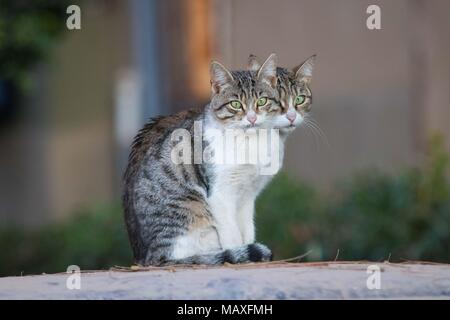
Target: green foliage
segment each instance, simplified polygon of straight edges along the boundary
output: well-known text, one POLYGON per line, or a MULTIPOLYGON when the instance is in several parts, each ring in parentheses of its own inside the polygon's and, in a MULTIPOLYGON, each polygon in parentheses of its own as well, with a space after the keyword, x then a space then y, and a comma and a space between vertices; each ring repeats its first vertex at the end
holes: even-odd
POLYGON ((24 88, 27 78, 27 74, 36 63, 44 59, 60 35, 66 28, 65 24, 66 18, 66 9, 69 2, 65 0, 44 0, 24 1, 0 0, 0 76, 4 79, 8 79, 24 88))
POLYGON ((285 175, 278 176, 274 182, 259 198, 257 206, 257 225, 259 229, 258 237, 273 247, 277 258, 287 258, 311 251, 306 260, 334 260, 339 249, 339 259, 348 260, 382 260, 399 261, 403 259, 419 259, 446 262, 450 262, 450 185, 447 178, 449 159, 445 151, 442 137, 436 135, 431 142, 424 166, 418 169, 411 169, 398 176, 390 176, 374 171, 362 173, 336 188, 339 192, 332 198, 326 199, 313 193, 311 189, 297 182, 285 175))
POLYGON ((80 266, 81 270, 107 269, 115 265, 130 265, 133 261, 124 224, 120 204, 98 206, 89 210, 84 210, 65 223, 49 225, 37 230, 26 230, 15 227, 6 229, 0 233, 0 276, 12 275, 60 272, 64 272, 69 265, 74 264, 80 266))
MULTIPOLYGON (((293 257, 312 251, 305 258, 311 261, 335 259, 339 249, 339 260, 381 260, 400 261, 404 259, 450 262, 450 184, 447 178, 449 158, 444 149, 442 137, 437 136, 432 139, 423 167, 409 170, 397 176, 390 176, 374 171, 362 173, 338 186, 338 192, 332 196, 325 196, 285 174, 279 174, 258 199, 256 208, 257 216, 257 240, 269 245, 273 250, 277 259, 293 257)), ((12 228, 0 231, 0 275, 12 275, 59 272, 65 271, 68 265, 75 264, 84 269, 106 269, 114 265, 129 265, 133 262, 124 224, 120 205, 100 206, 81 212, 65 223, 50 225, 34 231, 12 228)))

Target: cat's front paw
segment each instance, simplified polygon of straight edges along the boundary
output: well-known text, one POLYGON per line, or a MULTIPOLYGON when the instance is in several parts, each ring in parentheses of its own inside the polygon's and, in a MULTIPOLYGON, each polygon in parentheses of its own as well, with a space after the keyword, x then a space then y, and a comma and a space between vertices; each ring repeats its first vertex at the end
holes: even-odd
POLYGON ((249 259, 252 262, 265 262, 272 261, 273 256, 272 252, 268 247, 263 244, 259 243, 255 243, 248 245, 248 249, 249 259))

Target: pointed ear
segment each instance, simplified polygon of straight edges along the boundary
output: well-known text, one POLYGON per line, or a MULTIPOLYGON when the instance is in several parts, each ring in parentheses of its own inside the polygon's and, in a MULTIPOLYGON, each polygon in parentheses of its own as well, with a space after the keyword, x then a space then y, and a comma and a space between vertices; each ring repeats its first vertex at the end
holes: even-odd
POLYGON ((234 79, 232 75, 223 65, 216 61, 212 61, 210 65, 210 73, 211 89, 213 93, 217 94, 223 90, 225 88, 232 85, 234 79))
POLYGON ((311 81, 312 75, 313 70, 316 58, 316 55, 313 55, 304 62, 298 66, 293 69, 294 74, 295 72, 295 77, 300 81, 308 82, 309 83, 311 81))
POLYGON ((276 77, 277 69, 277 59, 276 54, 272 53, 263 64, 259 70, 257 76, 258 80, 265 82, 269 85, 275 88, 277 83, 277 75, 276 77))
POLYGON ((257 72, 260 69, 261 65, 258 60, 256 56, 252 54, 251 53, 248 59, 248 64, 247 68, 249 71, 253 71, 257 72))

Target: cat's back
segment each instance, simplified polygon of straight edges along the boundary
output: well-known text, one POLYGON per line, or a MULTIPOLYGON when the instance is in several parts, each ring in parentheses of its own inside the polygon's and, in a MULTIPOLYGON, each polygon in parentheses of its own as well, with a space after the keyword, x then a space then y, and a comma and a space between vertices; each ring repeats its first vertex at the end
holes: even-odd
POLYGON ((201 121, 203 112, 203 108, 196 108, 179 112, 172 115, 156 117, 149 120, 134 138, 129 156, 127 168, 124 175, 125 183, 127 184, 131 182, 141 167, 149 157, 157 157, 168 156, 161 152, 167 145, 167 143, 173 131, 177 129, 185 129, 191 132, 195 121, 201 121))

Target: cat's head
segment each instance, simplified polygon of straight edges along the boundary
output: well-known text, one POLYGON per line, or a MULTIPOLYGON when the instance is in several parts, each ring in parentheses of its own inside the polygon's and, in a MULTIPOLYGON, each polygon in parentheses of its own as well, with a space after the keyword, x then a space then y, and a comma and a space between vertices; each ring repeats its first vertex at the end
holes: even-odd
MULTIPOLYGON (((271 118, 272 127, 288 132, 299 126, 310 111, 312 102, 312 93, 310 89, 310 84, 316 56, 315 54, 305 61, 291 70, 284 68, 277 68, 277 88, 282 109, 282 113, 278 114, 271 118)), ((250 71, 258 70, 261 66, 255 55, 250 55, 248 65, 250 71)))
POLYGON ((212 94, 211 97, 210 109, 216 120, 222 127, 234 129, 261 128, 267 127, 267 119, 269 114, 277 113, 281 113, 277 88, 276 63, 276 54, 271 54, 263 64, 256 70, 234 71, 229 71, 221 64, 215 61, 212 62, 210 67, 211 85, 212 94))

